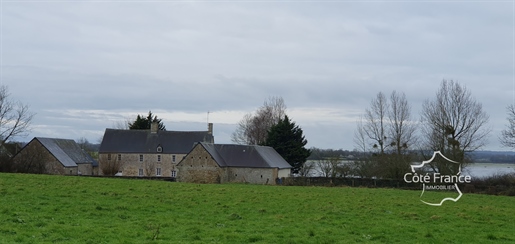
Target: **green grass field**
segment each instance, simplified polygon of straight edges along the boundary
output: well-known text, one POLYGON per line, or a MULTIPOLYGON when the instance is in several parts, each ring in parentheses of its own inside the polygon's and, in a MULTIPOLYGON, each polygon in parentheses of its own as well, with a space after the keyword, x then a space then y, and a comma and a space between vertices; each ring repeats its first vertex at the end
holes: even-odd
POLYGON ((504 243, 515 242, 515 197, 466 194, 457 202, 446 202, 440 207, 427 206, 419 201, 420 192, 394 189, 341 188, 268 186, 239 184, 203 185, 156 181, 15 174, 0 174, 0 243, 213 243, 342 243, 367 242, 452 243, 504 243))

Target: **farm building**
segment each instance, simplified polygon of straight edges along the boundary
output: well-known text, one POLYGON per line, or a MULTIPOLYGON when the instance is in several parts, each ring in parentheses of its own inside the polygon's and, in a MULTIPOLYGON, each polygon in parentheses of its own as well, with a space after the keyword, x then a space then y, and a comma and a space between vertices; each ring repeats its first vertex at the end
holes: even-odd
POLYGON ((273 148, 269 147, 253 145, 242 145, 216 144, 200 142, 195 146, 177 166, 178 172, 178 176, 177 180, 181 182, 208 183, 243 182, 258 184, 275 184, 277 179, 284 177, 289 177, 291 172, 291 167, 273 148))
POLYGON ((13 157, 13 161, 16 172, 53 174, 68 175, 98 175, 98 164, 88 153, 84 152, 74 140, 68 139, 47 138, 35 137, 13 157))
POLYGON ((153 123, 150 130, 130 130, 106 129, 99 150, 99 165, 101 175, 110 175, 160 177, 176 177, 176 165, 193 147, 196 142, 214 142, 213 131, 213 125, 209 122, 207 131, 170 131, 158 130, 158 123, 153 123))

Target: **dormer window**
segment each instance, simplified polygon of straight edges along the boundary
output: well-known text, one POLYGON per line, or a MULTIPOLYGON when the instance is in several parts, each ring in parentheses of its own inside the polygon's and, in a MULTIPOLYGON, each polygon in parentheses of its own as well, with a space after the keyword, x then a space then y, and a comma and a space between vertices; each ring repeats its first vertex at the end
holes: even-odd
POLYGON ((162 152, 162 147, 160 146, 157 147, 157 152, 160 153, 162 152))

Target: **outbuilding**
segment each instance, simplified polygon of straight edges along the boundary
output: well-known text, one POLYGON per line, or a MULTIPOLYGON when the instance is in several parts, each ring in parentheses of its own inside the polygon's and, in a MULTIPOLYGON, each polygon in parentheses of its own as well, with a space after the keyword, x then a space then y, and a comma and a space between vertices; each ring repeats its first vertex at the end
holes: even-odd
POLYGON ((282 158, 272 147, 251 145, 217 144, 200 142, 177 164, 178 176, 177 180, 181 182, 204 183, 218 183, 237 182, 259 184, 274 184, 282 178, 291 176, 291 165, 282 158))
POLYGON ((64 175, 98 175, 98 162, 92 158, 89 154, 82 150, 78 144, 74 140, 68 139, 53 138, 35 137, 12 158, 17 172, 32 173, 57 174, 64 175))

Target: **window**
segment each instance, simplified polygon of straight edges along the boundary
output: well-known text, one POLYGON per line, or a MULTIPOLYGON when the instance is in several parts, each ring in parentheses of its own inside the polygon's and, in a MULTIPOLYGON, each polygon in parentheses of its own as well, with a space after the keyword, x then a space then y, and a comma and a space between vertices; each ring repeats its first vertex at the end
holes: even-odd
POLYGON ((138 172, 138 176, 143 176, 143 169, 140 168, 138 172))
POLYGON ((176 160, 176 155, 172 155, 172 162, 175 162, 176 160))
POLYGON ((160 162, 161 162, 161 155, 157 155, 157 161, 160 162))
POLYGON ((139 161, 142 162, 143 162, 143 155, 139 155, 139 161))
POLYGON ((161 176, 161 168, 156 168, 156 176, 161 176))
POLYGON ((111 154, 108 154, 107 157, 108 160, 111 160, 111 154))
POLYGON ((117 157, 120 162, 121 159, 121 153, 120 155, 119 153, 117 157))
POLYGON ((176 172, 177 171, 173 170, 171 172, 171 177, 175 178, 176 176, 176 172))
POLYGON ((162 147, 160 146, 157 147, 157 152, 160 152, 158 153, 162 152, 162 147))

